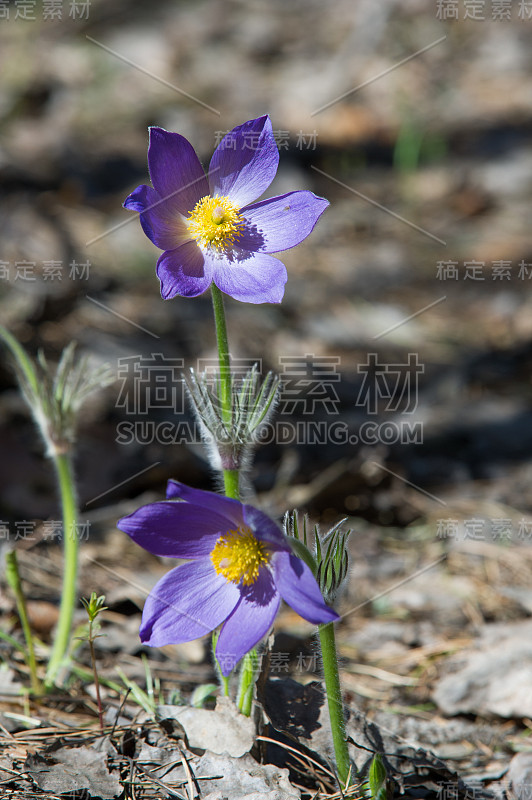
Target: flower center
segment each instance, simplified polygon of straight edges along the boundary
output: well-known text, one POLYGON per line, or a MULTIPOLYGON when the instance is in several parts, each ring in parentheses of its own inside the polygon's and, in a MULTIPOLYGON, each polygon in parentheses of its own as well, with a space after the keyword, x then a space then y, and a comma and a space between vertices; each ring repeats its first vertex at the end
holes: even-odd
POLYGON ((237 208, 231 203, 227 197, 217 197, 205 196, 198 202, 190 213, 187 222, 188 231, 197 242, 204 247, 211 246, 218 250, 222 250, 232 246, 237 238, 241 236, 244 224, 244 219, 239 213, 237 208))
POLYGON ((242 582, 245 586, 249 586, 257 580, 261 566, 268 563, 269 555, 265 544, 257 540, 249 528, 241 528, 237 530, 228 532, 219 538, 210 556, 216 572, 223 575, 227 580, 236 583, 242 582))

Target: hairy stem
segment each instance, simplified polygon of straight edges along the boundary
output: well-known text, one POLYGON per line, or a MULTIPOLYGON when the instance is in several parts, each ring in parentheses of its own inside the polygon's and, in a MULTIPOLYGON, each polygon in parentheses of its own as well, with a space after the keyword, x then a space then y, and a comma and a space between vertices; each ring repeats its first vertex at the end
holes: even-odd
MULTIPOLYGON (((232 385, 230 360, 227 331, 222 292, 213 283, 211 288, 219 359, 220 377, 220 395, 222 420, 228 431, 231 427, 233 410, 232 405, 232 385)), ((237 704, 241 712, 247 716, 251 714, 253 695, 253 689, 257 672, 258 652, 254 648, 244 656, 239 681, 237 704)), ((239 469, 222 469, 226 496, 239 500, 239 469)), ((223 677, 222 686, 225 694, 228 694, 228 679, 223 677)), ((213 653, 215 646, 215 639, 213 634, 213 653)))
MULTIPOLYGON (((227 430, 230 431, 232 420, 232 387, 230 358, 226 322, 222 292, 213 283, 211 289, 213 305, 219 362, 220 380, 220 396, 222 420, 227 430)), ((239 499, 239 469, 222 469, 225 491, 226 495, 234 499, 239 499)))
POLYGON ((338 668, 338 660, 336 648, 334 626, 332 622, 318 626, 319 633, 324 676, 336 762, 338 774, 342 787, 346 786, 350 770, 350 762, 347 745, 343 707, 338 668))
POLYGON ((53 685, 58 671, 69 648, 72 622, 77 596, 78 541, 77 532, 77 509, 75 487, 70 456, 64 453, 54 453, 53 458, 56 470, 60 493, 63 521, 64 566, 62 592, 59 619, 45 680, 45 685, 48 689, 53 685))
MULTIPOLYGON (((213 282, 211 288, 219 362, 221 414, 224 425, 229 431, 232 421, 232 395, 230 358, 224 305, 222 293, 213 282)), ((225 492, 226 496, 235 499, 239 499, 239 471, 235 469, 222 469, 225 492)), ((223 676, 220 667, 216 662, 219 677, 224 695, 229 697, 229 678, 223 676)), ((216 647, 219 631, 214 631, 212 637, 213 654, 216 661, 216 647)))

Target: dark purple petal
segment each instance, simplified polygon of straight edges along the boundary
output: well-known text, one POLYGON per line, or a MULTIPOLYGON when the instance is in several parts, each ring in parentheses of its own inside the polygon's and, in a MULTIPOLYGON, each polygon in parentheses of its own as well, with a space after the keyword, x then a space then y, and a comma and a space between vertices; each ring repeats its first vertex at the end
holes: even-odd
POLYGON ((228 254, 224 257, 220 257, 206 253, 206 260, 210 262, 214 282, 220 290, 237 300, 256 304, 263 303, 280 303, 283 297, 285 284, 287 280, 287 271, 283 263, 270 255, 240 250, 228 254))
POLYGON ((162 200, 154 189, 146 185, 141 185, 130 194, 123 205, 130 210, 140 212, 140 221, 145 234, 156 246, 163 250, 174 249, 191 238, 184 219, 175 208, 169 205, 167 201, 162 200))
POLYGON ((156 585, 148 596, 144 607, 140 632, 141 642, 155 647, 186 642, 200 637, 211 631, 230 615, 240 598, 240 593, 237 586, 216 573, 210 560, 202 560, 198 562, 190 562, 175 568, 165 575, 156 585))
POLYGON ((311 233, 318 219, 329 204, 328 200, 318 197, 309 191, 296 191, 277 197, 265 200, 242 209, 241 212, 246 221, 246 227, 238 241, 238 246, 251 251, 256 250, 267 253, 273 253, 289 249, 297 245, 311 233))
POLYGON ((157 127, 151 127, 148 154, 148 164, 152 183, 161 198, 168 200, 182 214, 186 216, 192 211, 196 203, 203 197, 209 194, 208 182, 200 162, 191 144, 181 134, 173 133, 157 127))
POLYGON ((262 195, 274 179, 279 161, 279 154, 273 135, 271 122, 268 116, 264 116, 236 127, 222 139, 214 153, 209 166, 209 182, 211 195, 227 196, 233 204, 240 208, 250 203, 262 195))
POLYGON ((290 547, 283 533, 280 529, 277 524, 261 511, 250 505, 244 505, 243 510, 244 522, 253 532, 258 540, 268 543, 272 550, 282 549, 290 552, 290 547))
POLYGON ((255 584, 245 587, 241 587, 241 599, 232 613, 227 619, 222 628, 217 642, 216 653, 223 675, 227 676, 234 668, 239 660, 262 639, 273 623, 280 604, 280 597, 276 590, 270 572, 266 569, 262 569, 255 584))
POLYGON ((161 283, 161 294, 164 299, 168 299, 177 295, 192 297, 202 294, 210 285, 212 281, 212 264, 207 260, 195 241, 189 241, 175 249, 165 251, 159 258, 157 265, 157 275, 161 283))
POLYGON ((145 185, 140 185, 127 197, 122 206, 130 211, 143 212, 146 208, 155 204, 161 199, 158 194, 152 187, 145 185))
POLYGON ((243 516, 243 505, 238 501, 216 493, 192 488, 173 479, 168 481, 166 495, 168 500, 177 498, 204 508, 212 512, 214 512, 226 518, 232 523, 238 526, 242 525, 244 521, 243 516))
POLYGON ((284 601, 290 605, 297 613, 305 619, 315 624, 322 624, 337 620, 339 617, 334 610, 325 604, 318 585, 309 567, 292 553, 284 552, 273 553, 272 564, 276 586, 284 601))
POLYGON ((165 501, 146 505, 138 509, 130 515, 119 520, 117 527, 128 534, 136 543, 155 555, 176 558, 196 558, 205 556, 210 554, 218 538, 229 530, 232 524, 230 520, 211 509, 198 505, 165 501))

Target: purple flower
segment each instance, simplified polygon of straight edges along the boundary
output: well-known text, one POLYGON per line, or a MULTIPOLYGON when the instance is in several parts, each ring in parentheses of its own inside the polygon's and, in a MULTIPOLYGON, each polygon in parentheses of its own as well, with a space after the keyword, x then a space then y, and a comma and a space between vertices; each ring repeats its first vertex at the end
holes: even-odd
POLYGON ((167 500, 146 505, 119 521, 118 526, 138 544, 156 555, 192 560, 168 572, 156 585, 146 600, 140 631, 141 642, 155 647, 186 642, 200 637, 223 624, 217 642, 216 655, 224 675, 229 674, 239 660, 267 633, 277 613, 282 598, 305 619, 316 624, 327 623, 338 619, 338 615, 325 604, 316 581, 307 565, 292 553, 288 540, 273 521, 253 507, 214 493, 195 489, 171 480, 167 490, 167 500), (174 502, 177 497, 185 502, 174 502))
POLYGON ((139 213, 144 232, 155 245, 164 251, 157 262, 157 274, 161 282, 161 295, 165 299, 180 295, 191 297, 201 294, 214 282, 220 290, 241 301, 255 303, 279 303, 282 299, 287 276, 285 265, 269 254, 293 248, 310 234, 328 202, 309 191, 295 191, 273 198, 253 203, 270 185, 276 174, 279 158, 269 117, 264 116, 236 127, 224 137, 214 153, 206 176, 192 145, 182 136, 157 127, 150 128, 148 163, 153 188, 143 184, 130 193, 123 206, 139 213))

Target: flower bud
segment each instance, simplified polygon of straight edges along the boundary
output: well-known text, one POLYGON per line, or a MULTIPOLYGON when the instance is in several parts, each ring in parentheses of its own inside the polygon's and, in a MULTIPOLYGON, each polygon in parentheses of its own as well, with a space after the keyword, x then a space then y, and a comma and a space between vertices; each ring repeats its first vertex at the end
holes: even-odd
POLYGON ((197 373, 191 368, 187 383, 188 394, 194 411, 201 426, 203 436, 208 448, 214 467, 226 470, 241 470, 245 465, 250 452, 259 439, 260 431, 267 421, 275 406, 279 387, 279 378, 270 372, 261 383, 256 363, 242 378, 231 374, 231 413, 229 423, 224 419, 222 402, 220 396, 220 377, 211 373, 197 373))
POLYGON ((341 520, 325 534, 321 534, 317 525, 314 526, 314 536, 313 551, 311 555, 308 531, 308 518, 305 514, 301 525, 296 511, 286 514, 284 522, 286 535, 293 540, 294 550, 299 557, 303 558, 313 571, 322 593, 327 603, 333 604, 337 597, 347 577, 349 568, 349 555, 347 543, 351 530, 342 531, 341 527, 346 519, 341 520), (300 548, 304 548, 310 557, 312 563, 300 553, 300 548))
POLYGON ((77 416, 82 405, 89 394, 112 383, 115 379, 108 365, 92 366, 86 356, 75 359, 75 343, 71 342, 63 351, 54 374, 43 353, 39 351, 37 361, 33 361, 18 342, 7 330, 0 326, 0 336, 10 349, 15 359, 15 366, 20 387, 45 442, 48 456, 69 452, 75 439, 77 416))

